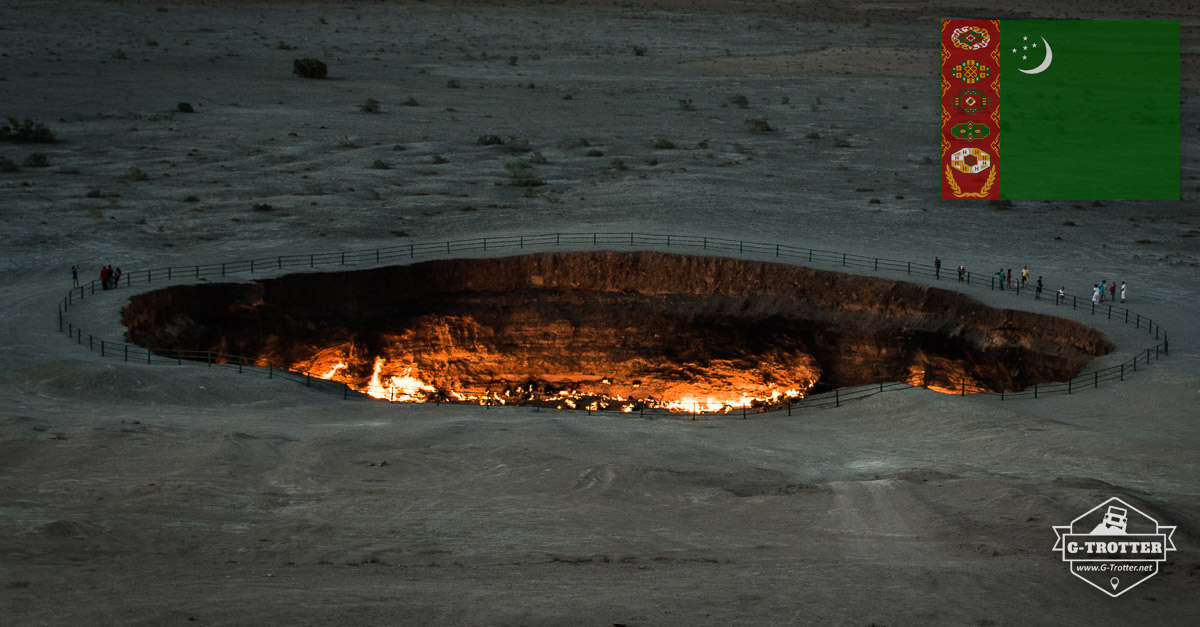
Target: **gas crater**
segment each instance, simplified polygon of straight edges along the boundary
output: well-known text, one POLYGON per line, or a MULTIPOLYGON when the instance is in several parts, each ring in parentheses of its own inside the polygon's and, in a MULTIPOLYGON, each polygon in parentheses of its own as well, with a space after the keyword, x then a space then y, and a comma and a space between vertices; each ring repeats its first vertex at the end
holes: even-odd
POLYGON ((457 259, 347 272, 298 274, 249 282, 175 286, 134 296, 122 313, 129 341, 155 349, 213 351, 340 381, 372 396, 399 401, 451 401, 600 409, 662 408, 681 411, 720 412, 742 407, 767 408, 833 388, 899 380, 944 392, 1018 391, 1030 385, 1072 378, 1092 358, 1114 350, 1100 332, 1077 322, 1041 314, 992 308, 956 292, 922 285, 765 262, 647 252, 535 253, 498 259, 457 259))

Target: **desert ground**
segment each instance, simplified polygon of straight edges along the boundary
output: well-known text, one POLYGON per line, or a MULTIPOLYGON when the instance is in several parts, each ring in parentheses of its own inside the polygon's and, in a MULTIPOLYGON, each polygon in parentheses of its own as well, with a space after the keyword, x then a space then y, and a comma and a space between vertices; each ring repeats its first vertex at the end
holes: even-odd
MULTIPOLYGON (((0 617, 5 625, 336 624, 563 625, 1191 625, 1200 613, 1200 423, 1200 354, 1195 307, 1200 298, 1200 166, 1196 8, 1175 3, 863 3, 832 7, 810 2, 107 2, 14 0, 0 8, 0 115, 45 122, 57 144, 0 144, 18 171, 0 173, 0 266, 6 279, 0 314, 0 617), (653 419, 518 407, 400 404, 354 399, 225 369, 128 363, 91 352, 59 332, 57 310, 77 263, 85 283, 109 263, 124 271, 485 236, 598 231, 713 236, 810 247, 982 271, 1023 267, 1080 296, 1101 279, 1128 281, 1131 306, 1170 332, 1171 355, 1121 381, 1076 394, 1006 401, 913 388, 795 415, 653 419), (1182 31, 1181 201, 948 202, 940 200, 937 55, 939 18, 1179 18, 1182 31), (1054 550, 1054 530, 1114 495, 1179 531, 1161 573, 1116 599, 1074 577, 1054 550), (309 81, 291 74, 298 56, 325 60, 329 78, 309 81), (752 119, 767 120, 772 132, 752 132, 752 119)), ((70 312, 71 323, 120 342, 123 299, 155 286, 133 286, 94 297, 70 312)), ((1120 363, 1149 344, 1129 327, 1062 311, 1103 331, 1119 348, 1097 364, 1120 363)), ((1060 314, 1049 303, 974 288, 967 293, 991 305, 1060 314)))

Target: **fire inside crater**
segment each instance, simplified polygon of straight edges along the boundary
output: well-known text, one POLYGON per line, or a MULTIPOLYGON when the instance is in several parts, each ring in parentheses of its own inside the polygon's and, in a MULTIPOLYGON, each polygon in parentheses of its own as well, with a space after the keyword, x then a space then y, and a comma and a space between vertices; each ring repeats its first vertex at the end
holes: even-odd
POLYGON ((775 405, 831 388, 900 380, 945 392, 1018 391, 1029 385, 1072 378, 1091 358, 1114 350, 1100 332, 1068 319, 990 307, 956 292, 915 284, 775 263, 649 252, 574 252, 533 254, 495 259, 458 259, 346 272, 298 274, 250 282, 175 286, 134 296, 122 313, 129 341, 157 349, 181 349, 244 356, 257 365, 271 364, 339 381, 375 397, 401 401, 454 401, 633 411, 641 407, 708 412, 775 405))

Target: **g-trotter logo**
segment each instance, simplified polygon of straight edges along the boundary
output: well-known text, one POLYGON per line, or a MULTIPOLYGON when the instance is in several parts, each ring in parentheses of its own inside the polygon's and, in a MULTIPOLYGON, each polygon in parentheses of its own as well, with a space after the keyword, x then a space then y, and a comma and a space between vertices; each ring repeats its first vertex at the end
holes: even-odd
POLYGON ((1069 564, 1071 572, 1112 597, 1118 597, 1156 574, 1168 551, 1176 551, 1171 539, 1176 527, 1159 525, 1157 521, 1114 496, 1072 521, 1070 525, 1053 527, 1057 537, 1053 550, 1061 551, 1063 560, 1069 564))

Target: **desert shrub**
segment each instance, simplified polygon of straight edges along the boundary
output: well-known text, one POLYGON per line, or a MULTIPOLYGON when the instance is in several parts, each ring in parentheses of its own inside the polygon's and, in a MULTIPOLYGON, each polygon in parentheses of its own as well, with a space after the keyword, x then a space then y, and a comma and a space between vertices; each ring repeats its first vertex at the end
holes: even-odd
POLYGON ((510 136, 504 143, 505 150, 510 154, 516 154, 528 152, 532 150, 532 148, 529 141, 515 136, 510 136))
POLYGON ((268 212, 273 211, 274 207, 268 203, 257 203, 252 205, 252 210, 260 212, 268 212))
POLYGON ((102 196, 102 192, 98 189, 92 188, 84 195, 88 198, 99 198, 102 196))
POLYGON ((738 93, 733 96, 729 97, 728 101, 733 104, 741 108, 746 108, 749 104, 748 98, 743 94, 738 93))
POLYGON ((48 167, 50 164, 46 155, 39 152, 35 152, 28 155, 23 161, 23 165, 27 167, 41 168, 48 167))
POLYGON ((432 157, 432 164, 444 164, 449 163, 449 160, 443 157, 442 155, 435 153, 432 157))
POLYGON ((419 102, 413 97, 410 97, 401 104, 408 106, 419 106, 419 102))
POLYGON ((654 148, 662 150, 672 150, 678 147, 672 142, 664 138, 660 138, 654 143, 654 148))
POLYGON ((316 79, 324 79, 327 75, 327 65, 318 59, 312 58, 296 58, 293 63, 293 73, 301 78, 316 79))
POLYGON ((188 195, 188 196, 184 198, 184 202, 190 203, 194 203, 199 202, 199 198, 197 196, 193 195, 188 195))
POLYGON ((383 170, 390 169, 391 165, 387 162, 381 159, 376 159, 371 166, 372 169, 383 170))
POLYGON ((648 166, 656 166, 660 162, 656 158, 652 157, 648 157, 643 159, 643 163, 648 166))
POLYGON ((634 56, 644 56, 648 50, 647 46, 641 45, 634 45, 632 49, 634 56))
POLYGON ((847 140, 843 138, 837 138, 834 142, 834 146, 840 148, 851 148, 852 144, 847 140))
POLYGON ((765 118, 752 118, 750 119, 746 119, 744 122, 749 130, 754 133, 762 133, 769 132, 774 130, 765 118))
POLYGON ((14 172, 18 171, 16 164, 10 159, 6 157, 0 157, 0 173, 7 173, 14 172))
POLYGON ((605 155, 601 150, 593 148, 586 153, 586 156, 591 157, 601 157, 605 155))
POLYGON ((699 141, 697 145, 697 146, 702 149, 706 149, 709 147, 709 143, 707 139, 699 141))
POLYGON ((530 164, 525 161, 513 161, 506 164, 505 167, 509 172, 512 186, 531 187, 544 185, 545 183, 536 177, 530 164))
POLYGON ((504 140, 500 137, 496 135, 482 135, 477 140, 477 144, 486 146, 491 145, 500 145, 504 143, 504 140))
POLYGON ((692 99, 678 99, 679 109, 683 111, 694 111, 695 109, 692 99))
POLYGON ((535 164, 544 164, 548 163, 548 159, 539 151, 534 151, 528 158, 528 162, 535 164))
POLYGON ((368 98, 366 101, 358 106, 361 111, 369 113, 380 113, 381 109, 380 102, 373 98, 368 98))
POLYGON ((514 55, 513 56, 509 56, 507 59, 507 64, 511 66, 513 66, 517 65, 518 61, 518 57, 514 55))
POLYGON ((624 171, 622 170, 627 170, 627 167, 622 159, 618 158, 613 158, 610 163, 611 167, 615 170, 624 171))
POLYGON ((461 87, 461 82, 457 79, 450 79, 447 83, 447 88, 453 89, 457 89, 461 87))
POLYGON ((22 121, 9 116, 7 125, 0 126, 0 141, 15 143, 56 143, 56 138, 52 131, 43 123, 36 123, 32 120, 27 118, 22 121))
POLYGON ((120 180, 127 181, 144 181, 149 179, 149 175, 144 171, 136 167, 132 167, 124 175, 120 177, 120 180))
POLYGON ((783 96, 781 99, 781 103, 782 105, 786 105, 790 103, 790 98, 787 96, 783 96))
POLYGON ((286 51, 294 50, 294 47, 282 40, 277 43, 276 49, 286 51))
POLYGON ((195 111, 193 107, 190 103, 184 102, 179 102, 176 107, 178 112, 183 113, 194 113, 195 111))

